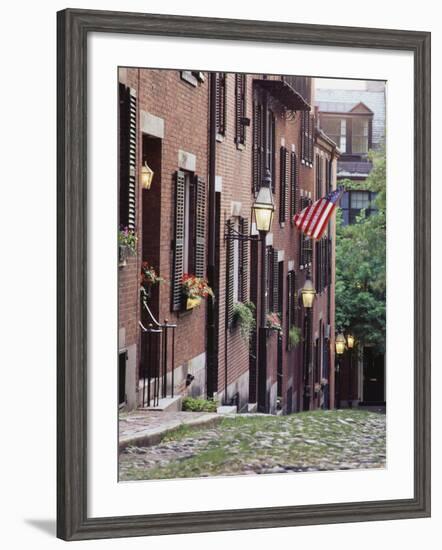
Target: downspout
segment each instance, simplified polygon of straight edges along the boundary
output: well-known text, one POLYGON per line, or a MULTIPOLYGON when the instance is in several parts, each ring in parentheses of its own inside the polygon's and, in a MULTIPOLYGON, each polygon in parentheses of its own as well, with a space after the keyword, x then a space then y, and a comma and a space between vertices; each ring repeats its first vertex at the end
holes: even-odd
MULTIPOLYGON (((217 293, 218 289, 216 263, 216 193, 215 188, 216 166, 216 77, 213 71, 209 76, 210 80, 209 103, 209 150, 208 169, 209 173, 208 190, 208 233, 207 276, 209 286, 217 293)), ((217 352, 217 331, 218 327, 215 302, 211 297, 208 302, 207 313, 207 379, 206 383, 207 387, 207 396, 212 398, 217 389, 217 373, 218 369, 217 352)), ((216 296, 216 300, 219 300, 219 296, 216 296)))

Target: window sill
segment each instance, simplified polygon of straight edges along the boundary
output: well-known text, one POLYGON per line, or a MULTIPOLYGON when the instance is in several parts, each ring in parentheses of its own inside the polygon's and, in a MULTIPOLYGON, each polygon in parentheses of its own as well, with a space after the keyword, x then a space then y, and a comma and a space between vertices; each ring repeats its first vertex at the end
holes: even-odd
POLYGON ((225 139, 223 134, 221 134, 217 133, 216 137, 216 141, 221 143, 224 142, 224 138, 225 139))

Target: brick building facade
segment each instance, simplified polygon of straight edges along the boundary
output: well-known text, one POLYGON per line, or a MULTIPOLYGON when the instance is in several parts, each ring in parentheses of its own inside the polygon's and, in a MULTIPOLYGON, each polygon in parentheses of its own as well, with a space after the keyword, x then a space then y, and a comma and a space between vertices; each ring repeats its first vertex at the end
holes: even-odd
POLYGON ((293 215, 308 203, 335 187, 337 150, 333 142, 315 127, 312 80, 308 78, 127 68, 119 70, 120 226, 132 228, 138 238, 136 251, 119 270, 120 399, 129 407, 156 404, 153 399, 181 395, 215 397, 221 404, 236 405, 239 411, 254 410, 289 413, 311 408, 334 407, 334 222, 330 223, 325 237, 316 244, 301 236, 292 223, 293 215), (275 210, 272 227, 262 248, 252 217, 252 207, 266 170, 270 169, 275 210), (216 298, 204 298, 199 306, 187 310, 180 281, 186 272, 207 278, 216 298), (150 287, 145 306, 139 294, 141 262, 148 262, 165 281, 150 287), (247 341, 236 318, 237 304, 253 303, 256 327, 247 341), (299 294, 309 272, 318 293, 311 314, 305 311, 299 294), (278 314, 282 331, 262 326, 262 314, 278 314), (144 164, 154 172, 150 189, 142 189, 139 175, 144 164), (262 261, 266 265, 264 282, 261 276, 262 261))

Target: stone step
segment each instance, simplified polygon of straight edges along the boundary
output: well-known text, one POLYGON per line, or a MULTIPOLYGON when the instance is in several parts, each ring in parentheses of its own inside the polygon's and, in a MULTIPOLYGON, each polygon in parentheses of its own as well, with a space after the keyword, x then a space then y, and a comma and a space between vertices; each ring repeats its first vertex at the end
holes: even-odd
POLYGON ((158 411, 177 412, 182 410, 182 395, 172 397, 168 397, 159 399, 159 402, 157 406, 151 406, 139 407, 140 410, 158 411))

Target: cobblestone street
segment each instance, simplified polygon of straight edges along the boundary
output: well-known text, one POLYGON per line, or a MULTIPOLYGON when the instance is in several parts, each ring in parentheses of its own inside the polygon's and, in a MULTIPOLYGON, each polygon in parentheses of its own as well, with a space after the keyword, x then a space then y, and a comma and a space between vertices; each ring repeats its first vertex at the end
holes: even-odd
POLYGON ((150 446, 129 445, 120 454, 120 480, 162 479, 244 474, 248 475, 276 473, 381 468, 386 466, 386 418, 384 414, 359 410, 340 410, 336 411, 319 411, 282 416, 256 415, 238 415, 221 419, 217 424, 204 428, 181 424, 164 436, 160 443, 150 446))

